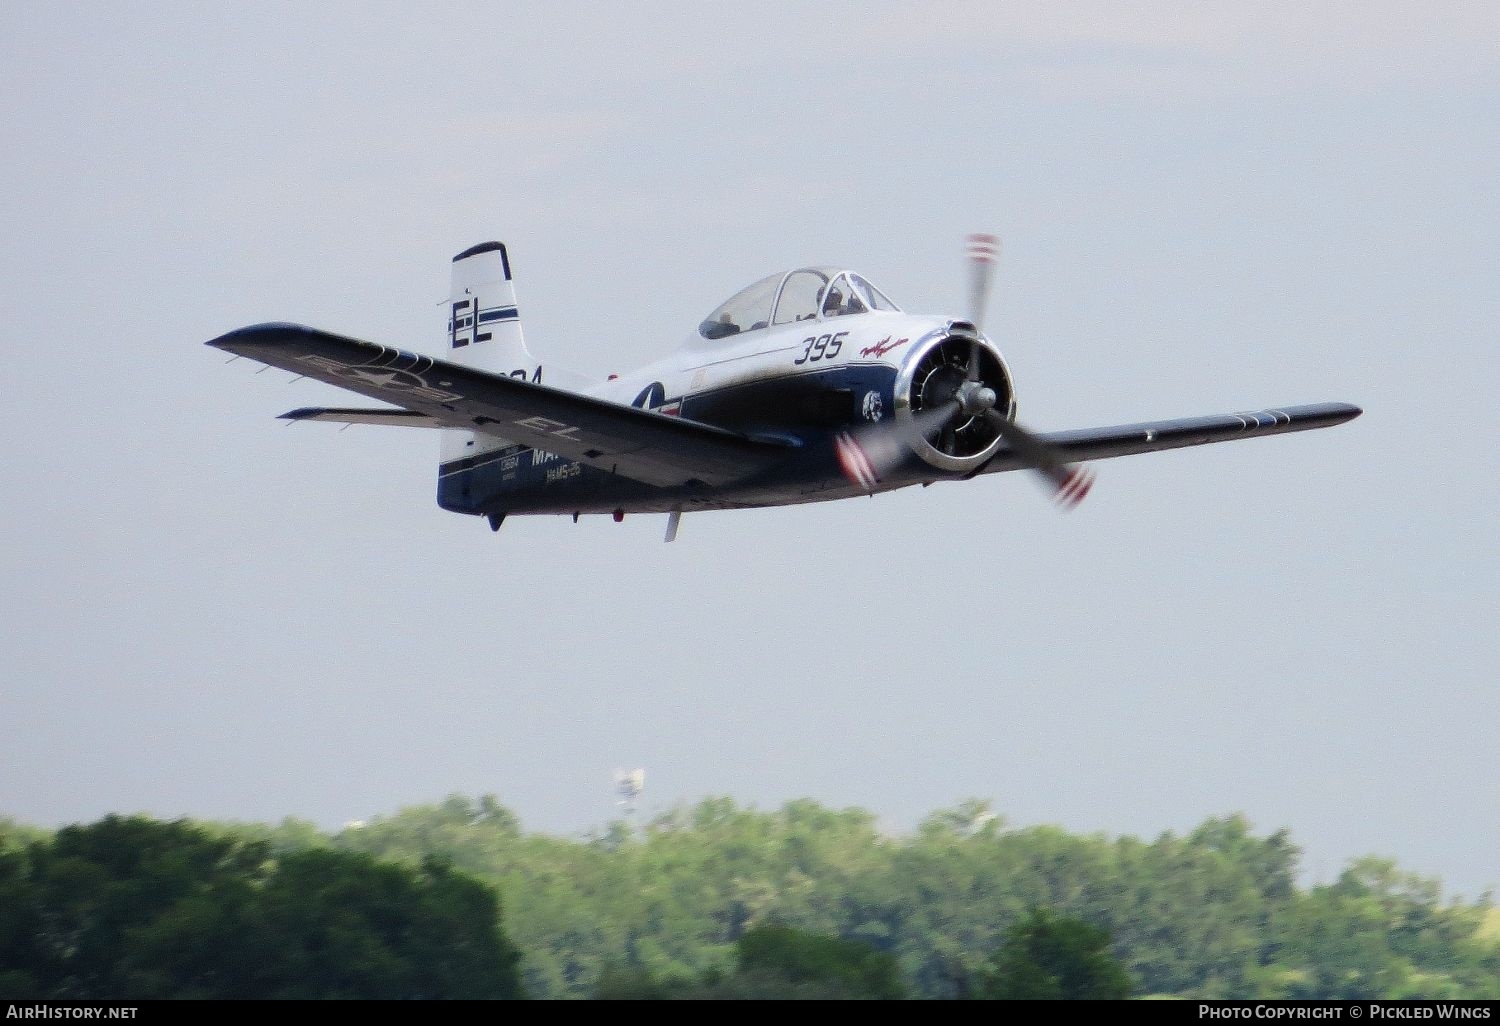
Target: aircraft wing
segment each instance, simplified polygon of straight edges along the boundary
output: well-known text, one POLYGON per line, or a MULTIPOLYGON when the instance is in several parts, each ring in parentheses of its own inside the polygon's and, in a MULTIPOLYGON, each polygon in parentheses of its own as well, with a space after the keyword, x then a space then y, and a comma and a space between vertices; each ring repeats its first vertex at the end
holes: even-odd
MULTIPOLYGON (((1056 449, 1068 460, 1079 462, 1335 426, 1359 416, 1362 411, 1358 406, 1344 403, 1323 403, 1275 408, 1254 412, 1196 417, 1096 428, 1037 433, 1039 438, 1056 449)), ((1003 445, 979 472, 988 473, 1015 470, 1027 466, 1013 449, 1003 445)))
POLYGON ((298 410, 286 415, 290 419, 341 420, 366 423, 409 423, 473 430, 557 454, 638 481, 660 486, 692 484, 724 485, 764 469, 789 454, 791 443, 751 438, 719 428, 474 369, 422 355, 294 324, 274 323, 240 328, 205 344, 396 405, 400 410, 298 410))

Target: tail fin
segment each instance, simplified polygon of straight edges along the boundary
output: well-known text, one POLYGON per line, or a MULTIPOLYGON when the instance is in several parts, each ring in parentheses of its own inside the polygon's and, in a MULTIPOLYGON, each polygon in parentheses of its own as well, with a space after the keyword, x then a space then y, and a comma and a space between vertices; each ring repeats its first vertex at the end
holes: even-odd
POLYGON ((540 381, 540 365, 525 347, 506 246, 498 242, 488 242, 470 248, 453 258, 451 295, 447 328, 451 361, 481 370, 540 381))
MULTIPOLYGON (((485 242, 465 250, 453 258, 451 292, 447 310, 448 360, 486 372, 537 382, 542 381, 542 365, 526 348, 512 280, 511 267, 505 244, 498 242, 485 242)), ((462 430, 444 430, 440 461, 444 466, 509 444, 503 440, 462 430)), ((445 476, 440 468, 439 504, 449 508, 461 508, 472 504, 467 491, 468 474, 455 475, 458 480, 445 476)))

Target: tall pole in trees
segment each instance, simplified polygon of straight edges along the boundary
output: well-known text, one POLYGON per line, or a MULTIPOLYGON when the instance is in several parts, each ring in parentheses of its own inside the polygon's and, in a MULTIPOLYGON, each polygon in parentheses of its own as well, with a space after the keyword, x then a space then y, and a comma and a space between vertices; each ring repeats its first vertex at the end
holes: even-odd
POLYGON ((642 767, 629 771, 617 770, 615 774, 616 790, 621 799, 616 803, 624 809, 624 814, 628 823, 636 808, 636 802, 644 788, 645 771, 642 767))

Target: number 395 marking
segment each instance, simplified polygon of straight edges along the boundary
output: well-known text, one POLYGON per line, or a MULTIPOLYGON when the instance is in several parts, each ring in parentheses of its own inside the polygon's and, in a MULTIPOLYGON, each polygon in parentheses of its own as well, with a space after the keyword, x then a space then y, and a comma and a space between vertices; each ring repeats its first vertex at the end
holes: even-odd
POLYGON ((838 355, 842 346, 842 339, 850 332, 844 331, 834 334, 827 334, 809 337, 803 340, 804 350, 803 355, 794 361, 795 366, 810 362, 815 362, 821 359, 830 359, 838 355))

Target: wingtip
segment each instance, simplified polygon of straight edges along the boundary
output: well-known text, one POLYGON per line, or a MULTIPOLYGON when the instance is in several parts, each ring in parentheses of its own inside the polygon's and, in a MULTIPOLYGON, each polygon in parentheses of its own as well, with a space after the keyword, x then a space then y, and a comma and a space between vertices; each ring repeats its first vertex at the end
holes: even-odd
POLYGON ((314 330, 306 326, 290 322, 265 322, 246 326, 236 329, 206 341, 205 345, 227 351, 233 351, 236 344, 248 341, 265 341, 268 335, 292 332, 304 333, 314 330))
POLYGON ((1364 411, 1360 406, 1351 403, 1339 402, 1325 403, 1324 410, 1325 422, 1323 426, 1334 426, 1351 421, 1361 416, 1364 411))

